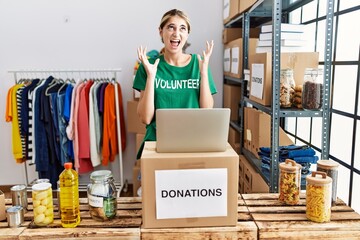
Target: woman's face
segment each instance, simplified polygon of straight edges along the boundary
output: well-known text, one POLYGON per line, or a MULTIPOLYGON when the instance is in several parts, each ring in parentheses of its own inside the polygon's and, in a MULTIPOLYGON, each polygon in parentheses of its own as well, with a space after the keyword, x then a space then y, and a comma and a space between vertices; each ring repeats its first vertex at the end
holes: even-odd
POLYGON ((182 49, 186 42, 189 36, 188 29, 186 21, 182 18, 178 16, 172 16, 160 31, 160 35, 165 45, 165 49, 171 53, 183 52, 182 51, 182 49))

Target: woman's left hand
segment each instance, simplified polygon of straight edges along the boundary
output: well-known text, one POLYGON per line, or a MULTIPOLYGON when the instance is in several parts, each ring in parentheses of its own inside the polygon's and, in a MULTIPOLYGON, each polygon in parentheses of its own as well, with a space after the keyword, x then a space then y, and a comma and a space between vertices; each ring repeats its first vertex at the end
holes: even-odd
POLYGON ((207 73, 209 61, 213 50, 214 44, 213 39, 209 44, 209 41, 206 41, 206 49, 203 53, 202 59, 199 53, 198 55, 197 55, 199 63, 200 69, 200 71, 202 74, 204 70, 205 72, 203 73, 207 73))

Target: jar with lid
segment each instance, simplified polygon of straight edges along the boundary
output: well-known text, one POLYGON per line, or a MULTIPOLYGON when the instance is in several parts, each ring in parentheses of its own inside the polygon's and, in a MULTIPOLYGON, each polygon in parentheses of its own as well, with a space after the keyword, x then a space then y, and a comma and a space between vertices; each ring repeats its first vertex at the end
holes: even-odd
POLYGON ((320 223, 325 222, 329 222, 331 217, 331 187, 332 179, 327 176, 325 172, 315 171, 311 175, 306 176, 306 216, 309 220, 320 223))
POLYGON ((321 69, 307 68, 305 70, 303 86, 302 95, 302 107, 307 110, 317 110, 321 109, 322 105, 323 83, 323 70, 321 69))
POLYGON ((285 162, 279 164, 279 201, 289 205, 294 205, 298 203, 300 199, 301 176, 301 165, 296 163, 295 161, 290 159, 286 159, 285 162))
POLYGON ((321 171, 326 173, 332 180, 332 205, 335 205, 337 198, 337 186, 338 170, 339 164, 336 162, 332 160, 318 160, 317 163, 317 171, 321 171))
POLYGON ((295 83, 293 75, 293 70, 291 69, 282 69, 280 75, 280 107, 291 107, 292 103, 293 94, 294 94, 295 83))
POLYGON ((117 206, 117 191, 115 186, 113 177, 111 171, 107 170, 101 170, 92 172, 90 176, 91 182, 88 186, 87 192, 89 205, 90 214, 93 219, 100 221, 106 221, 111 219, 116 216, 117 206))
POLYGON ((53 207, 53 201, 51 184, 49 183, 43 182, 41 183, 33 184, 32 189, 33 211, 34 215, 34 221, 35 225, 40 226, 45 226, 53 222, 54 217, 53 212, 54 212, 53 207))

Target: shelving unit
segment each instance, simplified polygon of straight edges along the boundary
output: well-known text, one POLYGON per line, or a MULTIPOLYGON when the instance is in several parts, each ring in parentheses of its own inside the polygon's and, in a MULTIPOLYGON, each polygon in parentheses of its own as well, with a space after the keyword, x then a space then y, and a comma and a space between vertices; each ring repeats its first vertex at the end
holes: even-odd
POLYGON ((323 99, 321 111, 308 111, 294 108, 286 109, 280 108, 279 100, 280 86, 280 39, 282 19, 287 19, 286 15, 293 10, 315 0, 299 0, 295 1, 287 0, 257 0, 252 7, 245 12, 231 20, 223 26, 227 28, 232 27, 242 27, 243 45, 243 69, 249 69, 248 62, 248 53, 249 31, 250 27, 257 27, 272 20, 272 33, 273 31, 272 42, 272 103, 271 107, 267 107, 253 101, 247 97, 247 81, 244 81, 244 76, 240 79, 224 76, 224 83, 235 84, 240 85, 242 89, 241 98, 239 105, 239 122, 231 122, 230 126, 237 130, 240 134, 241 152, 264 179, 268 184, 271 192, 278 192, 278 180, 279 172, 278 168, 279 160, 279 132, 280 118, 289 117, 322 117, 322 138, 321 159, 328 159, 329 155, 329 145, 328 141, 329 137, 330 111, 330 91, 332 47, 334 4, 334 0, 327 0, 325 40, 324 60, 323 99), (271 154, 270 177, 269 179, 261 172, 261 162, 251 153, 242 147, 244 140, 243 112, 246 102, 271 116, 271 154))

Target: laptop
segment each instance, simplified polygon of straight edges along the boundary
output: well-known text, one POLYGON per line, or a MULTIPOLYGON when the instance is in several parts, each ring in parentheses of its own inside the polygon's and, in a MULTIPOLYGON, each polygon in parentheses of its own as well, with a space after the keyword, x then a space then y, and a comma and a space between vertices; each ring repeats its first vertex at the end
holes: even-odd
POLYGON ((195 109, 156 109, 156 118, 157 138, 156 151, 162 153, 168 153, 177 152, 181 153, 188 152, 222 152, 226 150, 228 140, 228 136, 230 117, 230 108, 213 108, 209 109, 201 108, 195 109))

